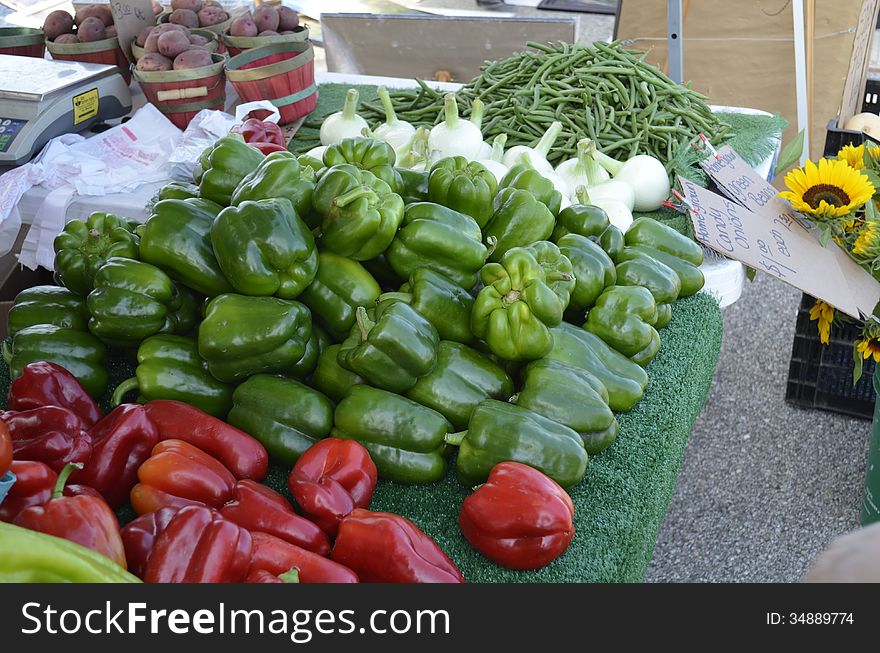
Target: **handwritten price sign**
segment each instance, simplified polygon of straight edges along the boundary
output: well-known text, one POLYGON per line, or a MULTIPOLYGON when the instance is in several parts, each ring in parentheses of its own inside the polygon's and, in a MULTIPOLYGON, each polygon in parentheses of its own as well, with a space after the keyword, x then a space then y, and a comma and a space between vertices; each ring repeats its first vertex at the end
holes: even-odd
POLYGON ((144 28, 155 25, 156 21, 151 0, 111 0, 110 5, 116 27, 120 45, 129 60, 133 61, 130 48, 131 44, 144 28))

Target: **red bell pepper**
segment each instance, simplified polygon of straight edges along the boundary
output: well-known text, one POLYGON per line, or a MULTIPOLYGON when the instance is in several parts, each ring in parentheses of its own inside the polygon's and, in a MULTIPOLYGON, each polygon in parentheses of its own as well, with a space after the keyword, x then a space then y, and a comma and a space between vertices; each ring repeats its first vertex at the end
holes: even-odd
POLYGON ((368 507, 377 481, 377 469, 365 448, 356 441, 330 437, 320 440, 309 448, 297 461, 288 477, 288 486, 302 512, 332 538, 336 536, 340 520, 354 509, 368 507))
POLYGON ((83 425, 80 418, 69 409, 57 406, 45 406, 20 412, 12 411, 0 412, 0 420, 4 420, 12 437, 13 453, 16 460, 30 460, 44 462, 59 473, 68 463, 88 463, 91 453, 91 439, 82 429, 83 425))
POLYGON ((73 375, 64 367, 48 361, 39 361, 25 365, 20 376, 11 382, 8 395, 8 409, 14 411, 24 411, 45 406, 57 406, 69 409, 80 418, 86 429, 98 422, 103 415, 97 404, 73 375))
POLYGON ((270 143, 281 146, 286 145, 283 133, 279 125, 268 121, 261 120, 254 118, 249 118, 241 124, 233 126, 230 132, 241 134, 246 143, 270 143))
POLYGON ((71 497, 63 495, 63 488, 70 474, 79 464, 70 463, 58 476, 51 498, 44 505, 25 508, 14 519, 13 524, 32 530, 67 539, 104 555, 125 568, 126 562, 124 549, 120 534, 120 528, 116 516, 103 499, 91 496, 81 495, 71 497))
POLYGON ((87 465, 73 476, 71 480, 94 487, 114 510, 128 501, 130 491, 138 481, 137 470, 149 458, 154 447, 159 441, 158 429, 147 416, 143 406, 136 404, 121 404, 89 430, 92 446, 92 455, 87 465))
POLYGON ((13 458, 13 449, 11 436, 8 427, 4 421, 0 419, 0 479, 9 471, 13 458))
POLYGON ((353 571, 338 563, 296 546, 267 533, 256 532, 251 534, 253 539, 253 550, 246 582, 267 582, 265 572, 277 578, 293 569, 297 569, 299 583, 358 583, 358 577, 353 571))
POLYGON ((330 558, 348 567, 356 573, 362 582, 409 583, 465 583, 462 574, 436 543, 409 520, 399 515, 356 508, 340 522, 338 534, 330 558))
POLYGON ((270 488, 251 480, 246 479, 238 482, 234 488, 233 499, 219 510, 221 515, 252 532, 263 532, 271 534, 291 543, 323 556, 329 552, 330 545, 326 535, 317 525, 295 513, 292 507, 284 497, 270 488))
POLYGON ((222 517, 217 511, 201 506, 188 506, 179 510, 171 519, 165 528, 156 538, 144 572, 144 581, 152 583, 202 583, 243 582, 247 574, 252 552, 252 538, 247 530, 222 517))
POLYGON ((277 152, 286 152, 288 151, 287 147, 273 143, 267 142, 249 142, 249 146, 258 150, 265 156, 277 152))
POLYGON ((167 507, 140 516, 131 521, 121 529, 121 535, 128 564, 128 570, 137 576, 143 578, 148 560, 154 546, 155 540, 165 529, 179 509, 167 507))
POLYGON ((138 514, 153 512, 163 507, 181 508, 188 505, 207 506, 219 508, 232 499, 236 481, 231 472, 220 462, 195 446, 180 440, 163 440, 154 447, 150 456, 138 469, 137 475, 140 482, 130 492, 131 505, 138 514))
POLYGON ((250 478, 258 481, 264 479, 268 470, 268 455, 262 444, 250 435, 194 407, 182 402, 171 400, 153 400, 144 405, 148 416, 157 426, 160 440, 176 439, 185 441, 209 454, 223 463, 226 467, 237 479, 250 478))
POLYGON ((6 497, 0 505, 0 521, 11 523, 22 510, 31 506, 38 506, 43 505, 51 499, 57 478, 57 474, 45 463, 34 461, 13 460, 9 469, 16 477, 16 481, 10 489, 6 497))
POLYGON ((571 498, 559 484, 534 468, 515 462, 503 462, 493 467, 486 482, 464 500, 459 517, 459 523, 462 534, 480 553, 498 564, 514 569, 538 569, 548 564, 566 551, 575 533, 573 521, 574 507, 571 498))

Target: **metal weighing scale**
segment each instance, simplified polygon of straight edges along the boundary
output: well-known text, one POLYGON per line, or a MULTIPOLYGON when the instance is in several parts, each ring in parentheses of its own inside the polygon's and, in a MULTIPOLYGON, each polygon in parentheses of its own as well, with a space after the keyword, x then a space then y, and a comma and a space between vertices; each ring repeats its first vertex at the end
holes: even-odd
POLYGON ((67 133, 78 132, 98 122, 121 117, 130 112, 132 104, 130 90, 115 66, 35 58, 0 54, 0 168, 26 163, 52 138, 67 133))

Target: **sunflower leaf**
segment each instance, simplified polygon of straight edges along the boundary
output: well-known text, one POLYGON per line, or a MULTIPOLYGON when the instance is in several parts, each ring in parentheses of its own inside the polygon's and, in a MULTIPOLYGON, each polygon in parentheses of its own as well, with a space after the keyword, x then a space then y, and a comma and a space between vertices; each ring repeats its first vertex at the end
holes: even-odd
POLYGON ((863 358, 857 348, 857 346, 854 342, 853 349, 854 366, 853 375, 853 386, 860 380, 863 372, 863 358))
POLYGON ((754 282, 755 279, 757 274, 757 270, 754 268, 746 266, 746 275, 747 279, 751 282, 754 282))
POLYGON ((874 186, 875 190, 880 189, 880 176, 873 170, 866 168, 859 171, 866 176, 873 186, 874 186))
POLYGON ((781 152, 778 158, 777 165, 774 172, 774 176, 778 176, 794 164, 799 161, 803 153, 805 136, 805 130, 801 130, 792 141, 789 142, 781 152))
POLYGON ((820 244, 823 248, 826 247, 831 236, 831 230, 830 226, 826 226, 822 228, 822 234, 820 238, 820 244))

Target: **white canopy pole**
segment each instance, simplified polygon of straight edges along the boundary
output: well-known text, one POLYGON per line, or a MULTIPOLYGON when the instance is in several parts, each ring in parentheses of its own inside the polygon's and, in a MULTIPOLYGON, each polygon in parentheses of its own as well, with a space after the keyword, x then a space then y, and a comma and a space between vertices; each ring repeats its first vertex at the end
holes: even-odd
POLYGON ((795 68, 798 130, 804 130, 804 149, 801 155, 800 164, 804 165, 809 156, 810 148, 810 124, 809 120, 806 59, 806 41, 804 15, 804 0, 792 0, 793 18, 793 29, 795 52, 795 68))

